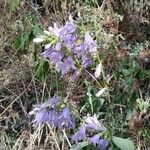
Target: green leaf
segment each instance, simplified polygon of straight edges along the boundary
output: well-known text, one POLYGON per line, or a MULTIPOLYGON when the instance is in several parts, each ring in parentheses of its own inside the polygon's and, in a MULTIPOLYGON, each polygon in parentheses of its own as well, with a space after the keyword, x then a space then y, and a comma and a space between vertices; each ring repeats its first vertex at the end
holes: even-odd
POLYGON ((128 139, 121 138, 119 137, 113 136, 113 139, 112 139, 115 145, 121 149, 122 150, 135 150, 134 144, 132 140, 128 139))
POLYGON ((99 103, 99 107, 100 109, 103 105, 105 101, 106 100, 102 98, 98 98, 99 103))
POLYGON ((37 24, 36 24, 33 30, 34 31, 32 31, 34 36, 37 36, 42 34, 42 30, 40 26, 37 24))
POLYGON ((26 50, 25 49, 28 43, 30 42, 29 39, 30 32, 27 32, 27 31, 23 33, 14 41, 15 48, 19 51, 25 52, 26 50))
POLYGON ((46 61, 42 59, 40 59, 39 61, 38 59, 38 64, 37 64, 35 69, 36 71, 36 76, 40 81, 44 82, 46 78, 47 74, 48 76, 49 69, 49 65, 48 61, 46 61))

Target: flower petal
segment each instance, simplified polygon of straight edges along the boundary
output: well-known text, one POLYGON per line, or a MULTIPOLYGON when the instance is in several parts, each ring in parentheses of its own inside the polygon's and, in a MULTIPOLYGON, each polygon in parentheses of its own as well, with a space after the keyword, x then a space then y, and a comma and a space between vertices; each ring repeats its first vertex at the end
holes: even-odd
POLYGON ((100 78, 98 77, 100 76, 103 69, 102 63, 101 63, 97 65, 96 68, 94 75, 96 78, 100 78))
POLYGON ((46 36, 40 36, 38 37, 33 39, 33 42, 38 43, 42 43, 44 41, 45 37, 46 36))
POLYGON ((108 88, 102 88, 96 95, 96 97, 100 97, 106 90, 108 88))

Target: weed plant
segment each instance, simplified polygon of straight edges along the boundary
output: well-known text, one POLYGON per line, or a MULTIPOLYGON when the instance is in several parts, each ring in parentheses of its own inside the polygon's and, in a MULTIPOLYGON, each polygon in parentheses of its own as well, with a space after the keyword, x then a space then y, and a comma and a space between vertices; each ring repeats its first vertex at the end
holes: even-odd
POLYGON ((150 106, 150 70, 145 68, 139 63, 138 58, 139 53, 149 48, 149 43, 148 39, 136 40, 136 38, 131 39, 122 26, 125 15, 119 13, 112 10, 111 4, 104 1, 99 2, 90 0, 83 2, 73 2, 68 3, 62 2, 60 7, 57 6, 58 1, 45 1, 40 6, 36 3, 28 1, 15 1, 3 1, 0 22, 1 26, 0 59, 0 81, 2 86, 0 86, 0 112, 0 127, 1 131, 0 140, 0 149, 4 150, 7 149, 29 149, 52 150, 56 149, 61 150, 67 149, 74 150, 82 149, 87 150, 94 150, 98 149, 103 150, 124 150, 149 149, 150 131, 149 127, 150 123, 150 118, 149 114, 150 106))

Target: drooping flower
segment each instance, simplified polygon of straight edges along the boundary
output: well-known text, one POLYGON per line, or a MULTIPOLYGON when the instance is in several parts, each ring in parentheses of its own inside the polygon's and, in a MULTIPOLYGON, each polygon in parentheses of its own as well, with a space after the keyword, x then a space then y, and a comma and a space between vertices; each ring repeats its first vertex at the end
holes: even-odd
POLYGON ((72 115, 68 107, 66 107, 61 110, 62 109, 58 110, 59 109, 55 106, 59 106, 57 105, 60 104, 60 98, 58 97, 52 97, 54 98, 49 98, 48 101, 45 102, 41 104, 35 105, 33 110, 31 113, 30 111, 30 115, 34 114, 34 118, 33 123, 37 124, 38 125, 45 124, 49 124, 59 128, 60 130, 65 129, 69 129, 74 127, 75 125, 75 118, 73 114, 72 115))
POLYGON ((54 108, 56 105, 56 103, 57 105, 59 101, 60 103, 60 97, 56 96, 52 98, 49 98, 47 102, 44 102, 41 106, 44 108, 51 107, 49 108, 54 108))
MULTIPOLYGON (((61 47, 61 43, 59 42, 56 43, 56 44, 52 46, 47 49, 41 54, 43 57, 44 59, 45 57, 45 59, 50 57, 52 52, 55 51, 57 51, 61 53, 62 54, 61 50, 60 52, 61 47)), ((49 46, 50 46, 50 45, 49 44, 49 46)))
POLYGON ((72 137, 72 141, 76 143, 77 143, 82 140, 84 140, 88 141, 96 147, 101 149, 99 150, 106 150, 109 144, 108 140, 107 139, 103 139, 100 135, 104 130, 105 132, 105 127, 100 123, 95 115, 92 117, 88 117, 85 119, 85 123, 83 123, 79 130, 79 131, 76 132, 72 137), (96 131, 96 135, 95 133, 94 135, 95 132, 90 132, 92 131, 96 131), (92 138, 91 136, 92 133, 92 138))
POLYGON ((80 71, 77 69, 76 69, 73 74, 71 78, 72 80, 76 80, 80 75, 80 71))
POLYGON ((54 47, 53 49, 56 51, 60 51, 62 47, 61 43, 59 42, 57 42, 54 47))
POLYGON ((76 31, 77 27, 72 18, 72 16, 69 16, 69 21, 67 21, 66 25, 62 27, 60 33, 61 37, 65 37, 63 36, 68 35, 74 33, 76 31))
POLYGON ((95 146, 97 145, 95 144, 99 144, 100 140, 99 142, 100 136, 101 135, 97 134, 93 136, 88 140, 95 146))
POLYGON ((48 48, 48 49, 44 51, 41 55, 42 57, 46 59, 49 58, 50 55, 53 50, 52 48, 48 48))
POLYGON ((86 128, 87 127, 83 126, 79 129, 79 131, 75 133, 72 137, 72 141, 76 143, 77 143, 82 140, 86 138, 86 128))
POLYGON ((35 119, 34 117, 33 123, 38 124, 36 125, 40 124, 43 124, 48 123, 52 124, 53 118, 55 118, 54 115, 55 117, 56 113, 54 109, 51 109, 43 108, 41 104, 41 107, 36 107, 38 108, 34 107, 36 108, 32 110, 36 112, 34 112, 35 115, 35 119))
POLYGON ((77 30, 77 26, 74 22, 71 15, 70 17, 69 15, 69 21, 67 21, 67 22, 62 28, 61 26, 60 37, 61 41, 65 44, 64 45, 70 49, 72 49, 74 44, 78 38, 78 36, 76 32, 77 30))
POLYGON ((84 52, 88 51, 88 52, 92 53, 96 52, 97 48, 96 50, 97 44, 96 43, 92 38, 88 32, 85 33, 85 34, 83 46, 84 52))
POLYGON ((82 57, 82 52, 83 54, 82 49, 83 51, 83 45, 81 44, 75 44, 73 48, 72 47, 72 51, 75 55, 76 54, 77 57, 80 58, 82 57))
POLYGON ((62 59, 64 56, 64 54, 60 51, 52 51, 49 56, 50 61, 54 64, 57 69, 61 63, 62 65, 62 59))
POLYGON ((101 131, 99 132, 106 130, 106 129, 103 125, 103 124, 99 122, 95 114, 93 117, 90 117, 86 118, 85 122, 87 130, 88 128, 88 130, 92 130, 101 131))
POLYGON ((93 62, 91 58, 86 58, 86 57, 82 59, 82 64, 84 68, 85 68, 89 67, 92 63, 93 62))
POLYGON ((43 35, 38 37, 37 42, 41 42, 45 41, 45 50, 42 54, 43 58, 48 59, 49 59, 52 64, 54 64, 56 70, 60 72, 63 75, 72 71, 71 73, 74 73, 71 78, 74 79, 78 77, 80 72, 76 70, 80 69, 76 67, 76 62, 79 61, 78 65, 83 65, 79 67, 88 68, 92 63, 92 54, 96 52, 97 45, 88 32, 85 33, 84 38, 81 38, 78 31, 78 26, 72 18, 71 14, 68 20, 64 26, 58 26, 55 22, 53 26, 54 27, 49 27, 48 31, 44 29, 44 33, 43 35), (73 58, 78 59, 77 61, 74 61, 73 58))
POLYGON ((35 105, 34 104, 34 108, 30 113, 30 114, 34 114, 35 116, 34 121, 33 119, 33 123, 40 124, 51 123, 52 125, 52 122, 55 117, 55 116, 57 113, 54 108, 56 104, 60 101, 60 98, 58 97, 52 97, 54 98, 49 98, 49 100, 41 104, 35 105))
POLYGON ((108 147, 109 143, 107 139, 105 139, 101 138, 99 134, 97 134, 95 135, 88 140, 92 143, 91 144, 95 145, 93 146, 97 146, 101 149, 99 150, 106 150, 108 147))
POLYGON ((70 114, 70 111, 68 107, 65 107, 59 115, 58 113, 58 115, 54 120, 54 122, 55 126, 59 127, 61 129, 68 128, 66 129, 70 128, 73 128, 75 125, 75 120, 74 116, 70 114))
POLYGON ((60 29, 56 23, 54 23, 54 27, 50 27, 48 28, 51 34, 57 37, 60 37, 61 26, 60 29))
POLYGON ((76 41, 78 37, 77 34, 68 34, 64 36, 63 35, 63 40, 66 47, 70 49, 73 49, 74 45, 74 44, 76 41))
POLYGON ((100 149, 101 150, 107 150, 107 149, 109 145, 109 141, 106 139, 100 139, 98 143, 98 145, 100 149))
POLYGON ((59 67, 60 72, 61 70, 62 75, 66 74, 67 73, 72 69, 76 69, 74 62, 71 56, 70 56, 65 60, 64 61, 59 67))

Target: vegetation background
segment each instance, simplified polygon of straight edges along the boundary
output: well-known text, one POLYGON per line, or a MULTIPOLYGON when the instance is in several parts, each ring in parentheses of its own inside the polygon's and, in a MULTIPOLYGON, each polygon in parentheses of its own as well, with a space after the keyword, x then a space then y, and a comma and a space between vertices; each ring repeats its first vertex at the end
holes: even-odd
MULTIPOLYGON (((113 136, 132 140, 136 150, 150 150, 150 4, 149 0, 58 0, 1 0, 0 3, 0 90, 0 150, 20 150, 24 149, 29 150, 37 150, 56 149, 55 144, 55 138, 62 137, 57 135, 57 131, 50 132, 48 129, 35 129, 31 124, 31 117, 29 113, 32 109, 34 104, 44 101, 49 96, 53 96, 54 93, 66 95, 66 88, 70 92, 69 97, 70 102, 77 108, 79 108, 78 116, 84 116, 88 113, 93 114, 98 114, 100 119, 102 119, 109 132, 109 137, 111 148, 115 150, 122 149, 118 143, 123 143, 113 141, 113 136), (55 70, 50 68, 48 62, 40 58, 39 55, 42 51, 42 45, 38 46, 33 43, 33 39, 42 32, 43 29, 47 29, 54 22, 65 23, 70 13, 76 20, 79 13, 84 19, 85 25, 94 36, 100 46, 100 57, 103 61, 104 70, 106 75, 113 75, 109 84, 103 79, 99 79, 98 83, 91 76, 96 66, 93 63, 93 68, 84 72, 76 83, 68 83, 68 77, 62 78, 55 70), (99 82, 102 87, 109 86, 109 93, 99 98, 94 96, 97 91, 99 82)), ((60 149, 70 149, 64 139, 59 138, 60 149)), ((87 145, 83 145, 81 149, 95 149, 87 145)))

